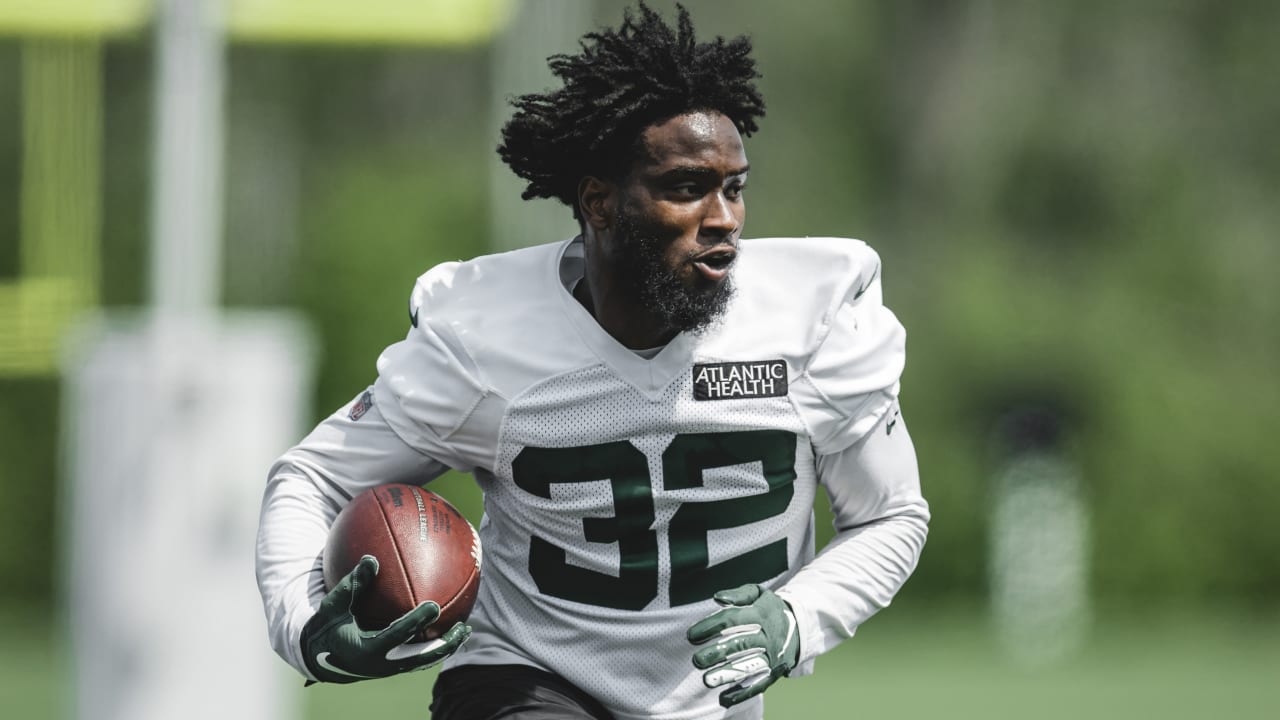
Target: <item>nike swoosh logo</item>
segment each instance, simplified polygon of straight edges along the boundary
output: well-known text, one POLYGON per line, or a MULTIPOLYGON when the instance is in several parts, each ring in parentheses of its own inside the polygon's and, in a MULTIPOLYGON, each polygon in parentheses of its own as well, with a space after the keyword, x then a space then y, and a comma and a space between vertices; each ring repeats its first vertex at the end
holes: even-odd
POLYGON ((410 314, 410 319, 413 327, 416 328, 418 327, 419 308, 414 308, 410 314))
POLYGON ((878 274, 879 266, 876 266, 870 278, 855 294, 853 299, 857 300, 868 290, 870 286, 875 280, 878 274))
POLYGON ((331 672, 348 677, 363 679, 373 679, 379 676, 362 675, 350 672, 330 664, 327 659, 331 654, 328 652, 322 652, 316 656, 316 661, 317 665, 331 672))

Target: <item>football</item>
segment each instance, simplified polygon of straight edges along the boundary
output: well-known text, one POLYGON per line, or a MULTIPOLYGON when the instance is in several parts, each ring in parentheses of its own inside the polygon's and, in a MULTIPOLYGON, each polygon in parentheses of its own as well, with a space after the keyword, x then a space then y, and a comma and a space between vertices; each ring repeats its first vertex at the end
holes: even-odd
POLYGON ((475 603, 480 582, 481 552, 479 537, 472 525, 445 499, 420 487, 404 484, 386 484, 363 492, 342 509, 330 530, 323 557, 323 572, 327 593, 367 554, 377 558, 380 570, 370 586, 359 592, 352 610, 358 622, 366 630, 381 629, 422 602, 433 601, 439 605, 442 613, 419 640, 434 639, 467 617, 475 603))

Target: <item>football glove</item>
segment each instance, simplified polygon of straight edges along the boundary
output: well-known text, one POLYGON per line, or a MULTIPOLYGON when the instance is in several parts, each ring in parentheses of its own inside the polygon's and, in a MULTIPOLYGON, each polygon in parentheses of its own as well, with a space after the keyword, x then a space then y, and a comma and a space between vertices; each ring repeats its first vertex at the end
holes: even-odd
POLYGON ((352 612, 353 603, 378 573, 378 562, 373 556, 365 555, 351 572, 345 576, 321 602, 319 608, 302 630, 301 647, 307 667, 319 682, 346 683, 389 676, 409 671, 424 669, 440 662, 457 650, 471 635, 471 627, 458 622, 438 639, 426 643, 408 641, 439 618, 440 608, 435 602, 424 602, 394 621, 385 630, 367 631, 360 628, 352 612))
POLYGON ((770 590, 759 585, 751 584, 715 593, 714 600, 725 607, 692 626, 687 633, 690 643, 706 646, 693 653, 693 665, 704 671, 703 682, 710 689, 733 683, 732 687, 719 694, 720 704, 726 708, 742 702, 763 692, 781 677, 788 675, 799 661, 799 638, 794 614, 785 601, 770 590))

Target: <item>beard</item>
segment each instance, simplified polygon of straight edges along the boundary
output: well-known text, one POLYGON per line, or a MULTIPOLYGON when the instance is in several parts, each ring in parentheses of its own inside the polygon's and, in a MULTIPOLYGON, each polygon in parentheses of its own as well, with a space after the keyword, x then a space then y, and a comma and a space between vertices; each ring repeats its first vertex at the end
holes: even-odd
MULTIPOLYGON (((735 292, 732 275, 717 283, 697 274, 692 285, 680 276, 678 267, 669 266, 665 250, 674 238, 660 226, 623 206, 616 212, 614 225, 618 233, 617 253, 615 258, 620 276, 626 279, 628 290, 641 307, 649 311, 670 330, 699 334, 713 327, 722 316, 735 292)), ((681 265, 685 264, 695 253, 680 260, 681 265)))

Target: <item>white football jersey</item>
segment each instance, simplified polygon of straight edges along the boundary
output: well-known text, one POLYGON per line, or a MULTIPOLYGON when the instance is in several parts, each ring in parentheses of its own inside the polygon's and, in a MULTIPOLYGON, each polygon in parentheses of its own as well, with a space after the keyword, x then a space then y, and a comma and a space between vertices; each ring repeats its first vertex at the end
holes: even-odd
POLYGON ((432 476, 449 467, 473 473, 484 493, 482 580, 470 640, 447 664, 526 664, 554 672, 600 700, 616 717, 684 719, 760 716, 760 699, 726 711, 691 662, 687 628, 719 608, 710 598, 717 591, 755 582, 777 590, 796 610, 804 663, 840 641, 891 598, 916 563, 927 519, 909 441, 895 414, 904 356, 904 330, 881 300, 878 257, 866 244, 843 238, 743 240, 734 278, 737 291, 721 321, 701 335, 681 334, 650 359, 624 348, 570 294, 584 267, 579 239, 438 266, 419 278, 409 305, 414 328, 380 357, 371 408, 339 412, 277 464, 265 502, 258 571, 278 650, 304 673, 296 636, 323 594, 314 577, 315 551, 298 538, 271 540, 280 524, 299 526, 325 527, 343 501, 371 484, 432 476), (812 505, 818 484, 826 485, 841 532, 829 553, 814 561, 812 505), (297 518, 299 482, 313 489, 308 518, 297 518))

